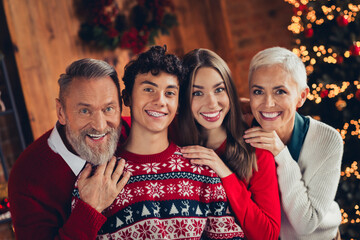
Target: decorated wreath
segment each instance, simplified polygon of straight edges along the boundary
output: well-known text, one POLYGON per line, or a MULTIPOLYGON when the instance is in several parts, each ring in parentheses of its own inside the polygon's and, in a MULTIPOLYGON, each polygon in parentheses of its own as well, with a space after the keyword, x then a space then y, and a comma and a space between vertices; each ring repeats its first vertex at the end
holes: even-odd
POLYGON ((78 10, 83 20, 79 32, 79 37, 86 42, 96 47, 104 49, 114 49, 118 47, 131 49, 133 53, 137 54, 143 50, 147 44, 154 44, 155 37, 159 36, 159 33, 168 35, 171 28, 177 24, 177 19, 174 13, 174 6, 171 0, 149 0, 121 1, 122 7, 119 6, 119 1, 113 0, 82 0, 78 10))

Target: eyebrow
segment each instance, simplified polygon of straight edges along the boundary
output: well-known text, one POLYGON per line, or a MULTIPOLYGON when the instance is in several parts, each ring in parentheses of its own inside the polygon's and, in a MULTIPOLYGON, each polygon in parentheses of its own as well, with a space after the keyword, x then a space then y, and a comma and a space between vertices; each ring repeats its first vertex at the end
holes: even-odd
POLYGON ((146 80, 143 81, 139 84, 143 85, 141 84, 147 84, 151 85, 155 87, 159 87, 158 86, 156 83, 146 80))
MULTIPOLYGON (((281 86, 276 86, 272 88, 274 89, 287 88, 283 85, 279 85, 281 86)), ((252 85, 251 88, 257 88, 264 89, 264 87, 257 85, 252 85)))
POLYGON ((85 103, 81 103, 81 102, 76 105, 78 106, 82 106, 89 107, 92 105, 85 103))
MULTIPOLYGON (((77 106, 92 107, 92 105, 87 103, 83 103, 81 102, 77 104, 77 106)), ((116 104, 116 101, 111 101, 105 104, 107 106, 111 105, 116 104)))
POLYGON ((167 88, 170 88, 179 89, 178 86, 174 85, 168 85, 167 88))
MULTIPOLYGON (((213 88, 215 88, 221 85, 222 84, 224 84, 224 81, 222 81, 218 83, 213 86, 213 88)), ((193 87, 195 88, 204 89, 204 87, 199 85, 195 85, 194 83, 193 87)))
MULTIPOLYGON (((155 87, 159 87, 156 83, 146 80, 145 80, 139 84, 143 85, 141 84, 147 84, 151 85, 155 87)), ((165 88, 173 88, 178 89, 180 88, 176 85, 169 85, 165 88)))

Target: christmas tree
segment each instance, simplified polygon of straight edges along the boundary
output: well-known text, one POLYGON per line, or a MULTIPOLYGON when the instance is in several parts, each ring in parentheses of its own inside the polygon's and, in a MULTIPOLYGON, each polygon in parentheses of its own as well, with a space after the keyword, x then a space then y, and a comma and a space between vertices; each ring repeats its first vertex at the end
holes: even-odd
POLYGON ((360 239, 360 213, 359 209, 360 201, 360 178, 358 170, 360 156, 360 137, 359 133, 360 121, 360 7, 360 1, 342 0, 284 0, 293 6, 293 15, 288 29, 294 33, 294 52, 300 56, 305 64, 308 74, 308 84, 310 88, 310 93, 304 106, 298 111, 302 114, 309 115, 336 128, 340 133, 344 141, 344 152, 340 182, 336 199, 340 206, 342 214, 342 223, 340 228, 343 239, 360 239))

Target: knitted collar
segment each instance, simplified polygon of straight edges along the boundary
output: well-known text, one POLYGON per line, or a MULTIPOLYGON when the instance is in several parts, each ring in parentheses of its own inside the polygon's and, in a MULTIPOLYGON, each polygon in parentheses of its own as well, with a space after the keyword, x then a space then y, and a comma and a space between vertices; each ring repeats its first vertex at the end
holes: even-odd
POLYGON ((163 151, 159 153, 147 155, 136 154, 131 152, 126 151, 125 149, 121 149, 119 153, 119 155, 123 158, 128 162, 131 162, 136 164, 141 163, 148 163, 161 162, 166 160, 174 154, 176 154, 177 149, 177 145, 176 145, 172 142, 171 141, 168 148, 163 151))
POLYGON ((223 142, 215 151, 219 157, 222 157, 225 153, 227 140, 226 138, 223 142))
POLYGON ((309 128, 309 118, 307 118, 303 116, 296 112, 295 115, 295 119, 293 132, 290 140, 287 146, 289 151, 291 155, 295 161, 299 161, 298 160, 300 153, 302 147, 309 128))

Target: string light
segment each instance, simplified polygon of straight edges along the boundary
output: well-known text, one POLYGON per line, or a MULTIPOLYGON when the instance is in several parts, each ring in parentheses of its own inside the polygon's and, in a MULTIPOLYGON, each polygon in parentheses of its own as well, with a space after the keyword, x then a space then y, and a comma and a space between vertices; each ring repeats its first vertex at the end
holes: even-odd
MULTIPOLYGON (((321 98, 319 93, 324 89, 328 90, 329 91, 327 97, 329 98, 333 98, 344 92, 351 86, 351 82, 344 81, 341 86, 339 86, 335 84, 328 84, 324 86, 320 83, 319 85, 313 84, 309 93, 307 97, 309 100, 314 101, 318 104, 322 101, 322 98, 321 98)), ((358 83, 360 83, 358 81, 354 81, 354 85, 359 89, 360 87, 358 83)), ((347 96, 348 100, 350 98, 348 97, 353 97, 350 92, 347 96)))
POLYGON ((339 133, 340 133, 343 140, 345 140, 348 133, 349 133, 348 130, 350 126, 355 130, 353 130, 350 132, 351 136, 358 136, 356 137, 360 139, 360 119, 358 120, 352 120, 348 123, 344 123, 343 128, 344 129, 337 129, 339 133))
MULTIPOLYGON (((336 1, 300 0, 283 0, 294 6, 294 14, 287 29, 294 34, 296 47, 291 50, 305 63, 307 75, 313 73, 314 69, 320 68, 324 65, 328 64, 336 69, 341 69, 342 64, 346 64, 354 58, 358 56, 358 50, 355 46, 360 47, 360 43, 357 34, 352 35, 347 44, 349 45, 347 49, 342 46, 338 47, 336 43, 332 43, 334 47, 330 46, 325 43, 321 45, 315 38, 324 30, 330 26, 338 26, 339 31, 343 29, 347 31, 354 25, 346 26, 353 21, 359 22, 360 4, 341 4, 337 0, 335 4, 329 4, 336 1), (325 25, 330 21, 336 21, 329 25, 325 25), (310 44, 315 43, 315 45, 310 44)), ((315 83, 311 84, 309 93, 307 99, 316 104, 322 103, 325 98, 332 99, 329 103, 335 103, 336 110, 345 112, 345 107, 351 107, 359 101, 360 85, 358 80, 350 79, 337 79, 336 84, 331 84, 331 78, 337 76, 328 75, 324 74, 323 77, 319 76, 317 81, 329 83, 315 83)), ((342 224, 348 224, 350 228, 356 227, 360 226, 360 203, 356 202, 346 206, 341 206, 342 224), (350 226, 356 224, 355 226, 350 226)), ((355 139, 356 141, 360 140, 360 119, 355 119, 346 122, 337 130, 340 134, 344 142, 355 139)), ((341 173, 341 178, 345 181, 351 177, 351 181, 360 181, 360 176, 358 168, 360 161, 353 161, 352 165, 345 168, 341 173)), ((334 39, 342 37, 338 34, 334 39)))

